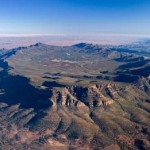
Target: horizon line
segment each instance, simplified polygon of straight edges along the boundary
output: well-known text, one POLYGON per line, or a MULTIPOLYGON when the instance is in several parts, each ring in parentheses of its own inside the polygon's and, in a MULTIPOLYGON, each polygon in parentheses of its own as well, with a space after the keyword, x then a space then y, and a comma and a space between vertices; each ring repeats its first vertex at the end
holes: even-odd
POLYGON ((98 37, 103 36, 108 36, 112 37, 110 36, 120 37, 118 36, 122 37, 121 36, 128 37, 141 38, 145 38, 143 37, 147 38, 150 38, 150 35, 146 34, 126 34, 110 33, 111 34, 107 33, 101 33, 97 34, 99 33, 95 34, 86 33, 80 34, 77 33, 73 34, 43 34, 37 33, 39 34, 35 33, 23 34, 25 33, 21 34, 23 33, 19 34, 7 34, 3 33, 5 34, 0 34, 0 37, 35 37, 50 36, 71 36, 80 37, 84 36, 82 37, 87 36, 93 36, 97 37, 98 35, 98 37))

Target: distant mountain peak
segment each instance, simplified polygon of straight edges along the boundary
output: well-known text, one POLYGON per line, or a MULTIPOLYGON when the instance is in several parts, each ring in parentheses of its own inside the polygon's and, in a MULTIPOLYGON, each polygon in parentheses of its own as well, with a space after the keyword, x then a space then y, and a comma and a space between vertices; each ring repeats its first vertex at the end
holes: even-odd
POLYGON ((43 43, 39 42, 33 45, 34 46, 40 46, 45 45, 43 43))
POLYGON ((87 47, 91 46, 89 47, 94 46, 92 43, 79 43, 74 45, 72 45, 79 48, 83 48, 87 47))
POLYGON ((37 43, 29 46, 32 47, 36 47, 42 46, 46 45, 40 42, 37 43))

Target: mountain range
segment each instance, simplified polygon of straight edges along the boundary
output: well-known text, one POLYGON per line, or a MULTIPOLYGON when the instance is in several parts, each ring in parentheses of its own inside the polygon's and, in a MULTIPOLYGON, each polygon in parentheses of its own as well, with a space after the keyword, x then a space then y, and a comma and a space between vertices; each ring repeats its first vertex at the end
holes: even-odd
POLYGON ((20 47, 12 49, 1 49, 0 52, 0 137, 0 149, 14 150, 52 150, 111 150, 150 150, 150 60, 149 41, 144 41, 133 44, 116 46, 108 45, 100 45, 85 43, 81 43, 70 46, 54 46, 41 43, 37 43, 33 45, 25 47, 20 47))

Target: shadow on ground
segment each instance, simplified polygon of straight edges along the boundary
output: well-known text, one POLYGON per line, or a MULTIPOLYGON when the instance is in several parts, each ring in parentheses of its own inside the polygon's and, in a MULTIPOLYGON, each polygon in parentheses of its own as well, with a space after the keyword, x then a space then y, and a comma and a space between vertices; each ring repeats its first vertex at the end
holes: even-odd
POLYGON ((8 72, 10 68, 8 65, 8 63, 3 60, 0 60, 0 68, 2 68, 0 74, 0 90, 2 91, 0 95, 0 102, 3 102, 8 104, 9 105, 20 104, 20 107, 25 108, 34 108, 35 110, 49 108, 47 107, 51 107, 52 103, 49 98, 50 98, 52 94, 50 90, 44 90, 38 89, 32 85, 31 86, 30 81, 28 78, 18 75, 12 75, 8 73, 8 72))

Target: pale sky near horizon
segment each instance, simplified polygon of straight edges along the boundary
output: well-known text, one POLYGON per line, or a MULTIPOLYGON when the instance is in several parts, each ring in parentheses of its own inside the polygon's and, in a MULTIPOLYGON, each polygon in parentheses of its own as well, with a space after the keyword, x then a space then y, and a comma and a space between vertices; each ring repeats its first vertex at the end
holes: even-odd
POLYGON ((96 35, 105 34, 110 35, 114 34, 119 35, 130 35, 134 36, 139 35, 143 35, 147 36, 150 35, 150 0, 0 0, 0 35, 30 35, 34 34, 39 35, 85 35, 96 35))

